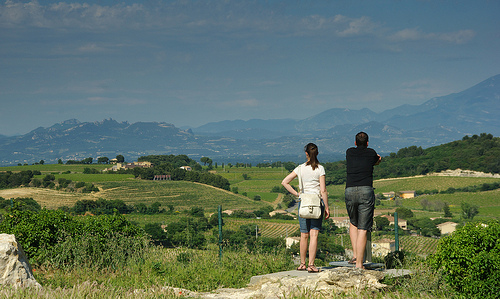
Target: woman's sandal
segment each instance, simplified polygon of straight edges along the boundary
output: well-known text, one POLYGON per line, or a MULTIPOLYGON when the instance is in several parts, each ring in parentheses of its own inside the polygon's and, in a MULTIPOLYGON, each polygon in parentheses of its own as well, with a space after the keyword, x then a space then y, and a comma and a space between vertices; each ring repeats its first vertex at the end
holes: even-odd
POLYGON ((308 273, 319 273, 321 270, 315 267, 315 265, 309 265, 307 268, 308 273))
POLYGON ((352 258, 352 259, 347 262, 350 264, 356 264, 356 258, 352 258))
POLYGON ((305 263, 301 263, 297 269, 295 269, 299 271, 303 271, 307 270, 306 264, 305 263))

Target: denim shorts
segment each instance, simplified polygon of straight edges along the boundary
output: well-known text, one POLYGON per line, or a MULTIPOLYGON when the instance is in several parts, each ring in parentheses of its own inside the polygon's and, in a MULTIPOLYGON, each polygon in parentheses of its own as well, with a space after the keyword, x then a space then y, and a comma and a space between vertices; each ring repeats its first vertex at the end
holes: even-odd
MULTIPOLYGON (((316 230, 321 230, 324 212, 324 205, 322 201, 321 203, 321 207, 322 211, 321 216, 319 219, 307 219, 299 217, 300 232, 303 233, 309 233, 309 231, 313 229, 316 230)), ((299 200, 299 204, 298 208, 300 211, 300 207, 301 203, 299 200)))
POLYGON ((358 186, 354 187, 349 187, 345 189, 345 199, 346 207, 351 223, 359 229, 364 230, 371 231, 373 223, 375 196, 374 192, 373 187, 369 186, 358 186))

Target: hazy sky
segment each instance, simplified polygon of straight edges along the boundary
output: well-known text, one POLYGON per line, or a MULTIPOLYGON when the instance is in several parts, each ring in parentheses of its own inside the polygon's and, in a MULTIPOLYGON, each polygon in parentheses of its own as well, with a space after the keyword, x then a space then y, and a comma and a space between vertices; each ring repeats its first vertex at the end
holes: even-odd
POLYGON ((378 112, 407 103, 420 104, 434 97, 462 91, 500 72, 500 0, 448 1, 444 0, 400 1, 393 0, 281 1, 192 1, 188 0, 170 1, 67 1, 24 1, 9 0, 0 2, 0 135, 25 134, 38 126, 46 127, 73 117, 81 121, 98 121, 108 118, 129 122, 146 121, 170 122, 177 126, 199 126, 212 121, 285 118, 302 119, 331 108, 369 109, 378 112))

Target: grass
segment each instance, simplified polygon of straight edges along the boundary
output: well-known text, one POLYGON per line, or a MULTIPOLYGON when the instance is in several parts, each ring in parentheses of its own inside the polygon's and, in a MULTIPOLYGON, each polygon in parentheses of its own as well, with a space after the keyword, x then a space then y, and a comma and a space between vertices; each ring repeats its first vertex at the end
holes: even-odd
MULTIPOLYGON (((55 176, 56 180, 60 178, 68 179, 76 182, 77 181, 95 183, 113 181, 123 181, 135 179, 133 174, 118 174, 114 173, 104 174, 94 174, 72 173, 69 174, 56 174, 55 176)), ((42 179, 44 176, 43 174, 42 176, 37 176, 42 179)))
MULTIPOLYGON (((22 288, 18 289, 7 287, 0 288, 0 298, 113 298, 178 298, 184 296, 197 296, 191 292, 209 292, 218 288, 244 288, 252 276, 289 270, 296 267, 289 256, 283 252, 274 254, 249 253, 245 251, 237 251, 225 250, 220 260, 217 246, 212 245, 206 250, 195 250, 179 248, 174 249, 150 248, 143 260, 137 260, 122 268, 114 270, 109 269, 99 270, 88 268, 75 268, 68 271, 45 268, 36 268, 34 272, 36 279, 44 288, 22 288)), ((360 291, 352 294, 331 294, 330 298, 446 298, 453 293, 438 275, 417 260, 410 263, 409 268, 417 274, 407 278, 390 278, 382 281, 392 287, 376 293, 360 291)), ((322 296, 312 297, 304 291, 286 298, 323 298, 322 296)))
POLYGON ((15 166, 0 167, 0 171, 12 171, 14 172, 26 170, 37 170, 43 173, 60 173, 68 171, 73 172, 78 172, 82 173, 85 168, 94 168, 98 170, 103 170, 103 169, 111 167, 110 165, 100 164, 72 164, 68 165, 64 164, 45 164, 41 165, 39 164, 37 165, 15 166))
POLYGON ((195 291, 210 291, 220 287, 242 288, 246 286, 252 276, 283 271, 293 269, 294 265, 290 256, 283 251, 276 253, 251 253, 244 251, 237 251, 225 250, 220 260, 218 247, 210 244, 207 250, 198 250, 178 248, 172 249, 167 249, 156 247, 150 248, 143 260, 138 260, 119 270, 113 270, 109 269, 101 270, 86 268, 74 268, 68 272, 55 269, 38 268, 34 270, 35 277, 44 287, 54 290, 59 289, 72 289, 83 282, 89 283, 98 288, 121 290, 121 291, 135 289, 146 290, 170 286, 195 291))
MULTIPOLYGON (((107 199, 120 199, 129 204, 142 202, 149 205, 157 200, 165 206, 172 204, 177 209, 185 209, 194 206, 203 206, 207 212, 215 212, 217 205, 222 204, 224 209, 243 209, 248 210, 257 209, 268 204, 275 206, 279 203, 278 193, 272 193, 271 189, 275 186, 280 186, 281 180, 289 173, 282 168, 235 167, 223 169, 219 166, 214 172, 230 180, 231 188, 238 187, 238 195, 209 187, 200 187, 188 182, 157 182, 136 180, 132 179, 132 175, 114 174, 82 174, 84 168, 91 168, 102 169, 110 165, 93 164, 89 165, 70 165, 49 164, 9 167, 1 167, 0 171, 40 170, 45 173, 57 173, 56 178, 65 178, 75 181, 92 182, 104 191, 93 194, 73 194, 65 192, 48 191, 32 192, 27 194, 37 200, 41 199, 43 205, 49 208, 56 208, 61 205, 71 205, 79 199, 95 199, 100 197, 107 199), (262 198, 260 202, 252 200, 257 194, 262 198), (242 174, 247 174, 250 179, 244 180, 242 174), (62 173, 66 171, 71 171, 70 175, 62 173), (246 191, 247 196, 240 195, 246 191)), ((455 216, 461 212, 460 202, 465 201, 479 206, 480 213, 476 216, 480 219, 500 218, 500 192, 494 191, 470 193, 460 192, 453 194, 441 194, 420 196, 414 199, 407 199, 402 201, 403 206, 412 209, 418 217, 439 217, 443 213, 423 210, 420 201, 424 198, 431 202, 436 201, 446 202, 450 205, 451 211, 455 216)), ((457 188, 495 182, 499 179, 488 178, 425 176, 421 177, 378 180, 373 183, 377 193, 393 191, 414 190, 445 190, 451 187, 457 188)), ((328 187, 330 209, 337 208, 340 216, 345 216, 344 191, 345 185, 333 185, 328 187)), ((393 212, 396 207, 394 201, 382 201, 382 205, 377 206, 377 212, 384 213, 393 212)))
MULTIPOLYGON (((420 203, 423 198, 431 202, 440 201, 449 203, 450 210, 454 216, 458 216, 461 211, 461 201, 479 206, 479 214, 475 217, 480 218, 489 219, 493 218, 498 219, 500 218, 500 189, 482 192, 459 192, 452 194, 447 194, 425 195, 410 199, 403 200, 403 206, 409 208, 418 213, 420 217, 428 216, 429 217, 442 216, 443 212, 423 211, 420 203)), ((394 201, 383 201, 384 206, 394 206, 394 201)))
POLYGON ((436 189, 440 191, 446 190, 451 187, 459 188, 476 185, 480 185, 484 183, 489 183, 498 182, 499 178, 486 178, 464 177, 457 177, 426 176, 422 177, 404 178, 386 179, 374 181, 374 186, 376 189, 376 193, 393 191, 422 190, 431 190, 436 189))
POLYGON ((297 220, 289 220, 267 219, 248 219, 226 218, 224 221, 224 229, 234 230, 238 230, 241 225, 254 225, 258 227, 259 232, 261 237, 281 237, 285 238, 288 236, 290 236, 298 230, 299 225, 297 220))
POLYGON ((222 205, 223 210, 230 209, 248 209, 257 210, 266 205, 266 203, 255 201, 246 197, 223 190, 200 184, 183 181, 150 181, 132 180, 134 181, 110 182, 101 182, 98 186, 102 188, 101 197, 110 200, 119 199, 128 204, 144 203, 149 205, 155 202, 160 202, 162 206, 173 205, 177 211, 184 210, 193 207, 203 207, 206 212, 216 212, 218 205, 222 205))

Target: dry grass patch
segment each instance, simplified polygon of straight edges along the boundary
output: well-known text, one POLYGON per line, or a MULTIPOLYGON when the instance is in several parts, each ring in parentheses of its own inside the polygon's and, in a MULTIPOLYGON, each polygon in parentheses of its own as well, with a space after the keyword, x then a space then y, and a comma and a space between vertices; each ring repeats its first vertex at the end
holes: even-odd
POLYGON ((76 201, 86 199, 95 200, 99 197, 101 197, 101 193, 76 193, 60 191, 49 189, 29 187, 25 187, 21 188, 9 189, 0 190, 0 196, 6 199, 17 198, 33 198, 37 202, 43 207, 49 209, 56 209, 62 206, 67 206, 72 207, 76 201))

